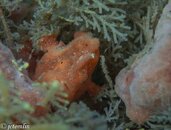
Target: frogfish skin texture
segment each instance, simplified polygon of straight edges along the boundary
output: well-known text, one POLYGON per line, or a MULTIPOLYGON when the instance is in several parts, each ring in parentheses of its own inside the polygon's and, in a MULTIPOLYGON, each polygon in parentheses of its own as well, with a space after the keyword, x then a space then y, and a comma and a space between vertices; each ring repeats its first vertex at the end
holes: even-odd
POLYGON ((116 78, 116 86, 115 88, 117 93, 121 98, 125 104, 126 108, 127 116, 133 121, 139 124, 143 123, 150 118, 150 116, 163 111, 167 109, 171 104, 171 0, 166 6, 163 11, 163 13, 160 19, 156 29, 153 46, 150 52, 145 55, 130 67, 127 67, 122 70, 121 71, 116 78))
POLYGON ((53 40, 51 44, 45 45, 43 45, 48 43, 44 40, 46 39, 40 41, 40 43, 42 50, 46 52, 45 53, 38 63, 36 69, 34 79, 39 82, 51 82, 55 80, 58 80, 64 89, 64 91, 68 94, 68 98, 71 102, 72 101, 79 98, 83 93, 87 91, 91 93, 91 94, 95 94, 97 93, 99 89, 96 84, 91 81, 91 76, 98 62, 99 58, 99 41, 97 38, 93 38, 89 35, 85 33, 81 32, 77 32, 74 36, 74 40, 73 40, 67 45, 61 42, 57 43, 53 42, 53 40), (58 44, 58 47, 54 46, 58 44))

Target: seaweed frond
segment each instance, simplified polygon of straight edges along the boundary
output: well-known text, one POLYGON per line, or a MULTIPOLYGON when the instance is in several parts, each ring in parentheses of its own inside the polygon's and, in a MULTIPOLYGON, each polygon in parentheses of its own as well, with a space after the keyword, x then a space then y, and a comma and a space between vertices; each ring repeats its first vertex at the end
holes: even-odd
POLYGON ((8 121, 12 118, 11 117, 18 113, 27 112, 33 112, 33 109, 30 104, 21 100, 19 96, 20 96, 20 93, 16 91, 14 87, 12 82, 7 81, 1 73, 0 75, 0 104, 1 104, 0 107, 0 117, 1 123, 4 122, 8 121), (11 96, 12 95, 14 96, 11 96))
POLYGON ((124 10, 117 8, 121 5, 125 5, 127 3, 126 2, 118 0, 119 1, 103 0, 95 0, 91 1, 87 0, 81 1, 71 1, 71 0, 64 2, 59 1, 61 0, 53 1, 55 0, 46 1, 42 0, 38 0, 38 6, 36 9, 35 13, 33 15, 33 19, 29 22, 24 21, 22 26, 20 27, 24 28, 29 31, 33 41, 35 41, 40 38, 40 36, 47 34, 57 33, 63 28, 68 25, 74 25, 80 28, 86 28, 90 30, 94 30, 96 32, 102 33, 105 39, 112 42, 117 43, 127 40, 127 35, 125 30, 130 30, 129 26, 127 26, 125 22, 126 13, 124 10))

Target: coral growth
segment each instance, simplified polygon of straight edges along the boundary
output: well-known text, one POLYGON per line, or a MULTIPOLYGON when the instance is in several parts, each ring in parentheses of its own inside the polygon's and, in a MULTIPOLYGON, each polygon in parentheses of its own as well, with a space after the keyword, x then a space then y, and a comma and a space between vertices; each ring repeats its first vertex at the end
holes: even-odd
POLYGON ((89 91, 93 95, 98 93, 99 89, 96 85, 96 84, 91 81, 91 76, 98 62, 99 58, 99 40, 95 38, 93 38, 89 35, 82 32, 77 32, 73 41, 72 41, 67 45, 65 46, 63 42, 58 43, 51 40, 51 43, 49 43, 50 40, 45 38, 44 36, 42 40, 41 38, 39 44, 43 51, 47 51, 38 63, 36 69, 34 79, 39 82, 50 82, 56 80, 58 80, 64 88, 64 89, 68 95, 68 100, 72 101, 80 97, 85 91, 89 91), (56 47, 55 46, 53 46, 58 44, 60 46, 56 47))
POLYGON ((164 8, 163 13, 159 21, 155 34, 154 43, 152 48, 150 52, 149 52, 140 59, 133 64, 130 68, 124 68, 119 74, 116 79, 116 91, 125 103, 127 110, 127 114, 131 120, 138 123, 142 123, 148 119, 152 115, 158 112, 161 112, 161 110, 165 110, 170 106, 171 102, 171 77, 170 73, 171 69, 170 70, 171 61, 170 56, 171 58, 171 41, 170 37, 171 27, 170 13, 171 9, 171 2, 169 2, 167 6, 164 8))

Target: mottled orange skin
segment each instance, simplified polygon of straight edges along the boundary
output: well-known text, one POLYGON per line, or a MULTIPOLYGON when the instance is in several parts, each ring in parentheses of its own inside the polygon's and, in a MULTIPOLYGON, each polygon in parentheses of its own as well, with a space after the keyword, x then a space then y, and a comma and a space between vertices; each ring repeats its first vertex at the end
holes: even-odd
POLYGON ((57 35, 56 34, 52 34, 50 35, 46 35, 40 38, 39 43, 40 50, 44 51, 44 52, 48 51, 48 50, 53 48, 58 47, 65 45, 63 42, 59 42, 55 39, 57 39, 57 35))
MULTIPOLYGON (((50 82, 56 80, 58 80, 68 95, 68 100, 72 101, 79 98, 83 93, 89 90, 93 93, 91 94, 96 94, 99 90, 95 84, 91 81, 91 76, 98 62, 99 58, 99 40, 95 38, 93 38, 88 35, 78 35, 80 36, 76 36, 74 40, 69 43, 68 45, 59 47, 54 47, 53 43, 48 45, 47 49, 43 50, 48 50, 47 51, 43 56, 37 65, 35 73, 35 80, 41 82, 50 82)), ((43 47, 44 48, 44 44, 43 47)))

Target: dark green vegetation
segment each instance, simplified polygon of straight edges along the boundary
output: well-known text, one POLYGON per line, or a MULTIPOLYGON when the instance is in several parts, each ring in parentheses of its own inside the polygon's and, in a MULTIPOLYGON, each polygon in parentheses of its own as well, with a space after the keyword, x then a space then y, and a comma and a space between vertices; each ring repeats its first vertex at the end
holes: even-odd
MULTIPOLYGON (((29 115, 29 113, 35 110, 27 103, 20 100, 18 93, 13 89, 14 93, 11 97, 9 90, 12 83, 7 82, 1 74, 0 77, 0 122, 12 122, 11 117, 15 116, 20 121, 24 123, 32 123, 30 130, 58 130, 86 130, 123 130, 136 129, 141 130, 145 129, 156 130, 167 130, 171 129, 171 110, 153 117, 142 126, 135 124, 126 117, 124 105, 120 99, 115 93, 114 86, 114 80, 116 75, 124 66, 129 65, 136 59, 145 54, 150 48, 152 42, 155 29, 163 8, 167 1, 168 0, 1 0, 0 3, 3 10, 3 15, 1 15, 0 34, 1 41, 14 51, 16 54, 22 46, 21 41, 25 38, 31 38, 34 44, 35 49, 38 49, 36 42, 41 36, 49 34, 59 34, 59 40, 66 42, 71 41, 73 32, 81 30, 84 31, 90 31, 94 36, 99 38, 101 42, 101 60, 94 75, 96 82, 100 84, 105 84, 103 92, 95 99, 88 97, 83 97, 82 101, 73 102, 68 106, 66 101, 62 101, 64 106, 61 105, 59 100, 54 100, 53 93, 54 90, 48 90, 45 102, 51 102, 58 110, 53 113, 39 119, 36 118, 29 115), (17 19, 10 17, 13 10, 19 11, 17 19), (98 81, 99 77, 103 79, 103 83, 98 81), (102 76, 98 77, 99 69, 102 76), (97 107, 94 105, 100 105, 97 107), (138 55, 137 53, 141 51, 138 55)), ((37 86, 47 86, 42 84, 37 86)), ((55 91, 59 91, 57 86, 55 91)), ((53 89, 56 87, 50 87, 53 89)))

